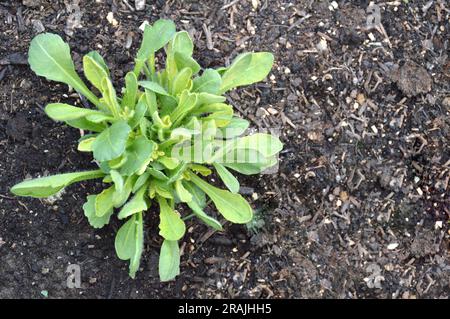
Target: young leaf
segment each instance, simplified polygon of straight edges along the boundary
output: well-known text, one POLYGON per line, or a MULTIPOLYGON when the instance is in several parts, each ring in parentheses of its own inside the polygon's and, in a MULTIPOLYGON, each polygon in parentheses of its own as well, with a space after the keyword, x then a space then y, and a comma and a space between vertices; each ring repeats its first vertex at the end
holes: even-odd
POLYGON ((174 59, 178 70, 179 69, 180 70, 184 68, 189 68, 192 70, 192 74, 197 74, 200 70, 201 68, 199 64, 190 56, 184 54, 180 52, 175 52, 174 55, 174 59))
POLYGON ((144 61, 150 57, 150 55, 154 53, 166 45, 171 39, 175 33, 176 29, 174 22, 170 20, 160 19, 153 24, 153 26, 147 25, 145 26, 143 40, 140 48, 137 54, 137 59, 140 60, 144 60, 144 61))
POLYGON ((139 85, 151 91, 161 95, 169 96, 169 93, 159 84, 155 82, 149 81, 139 81, 139 85))
POLYGON ((182 238, 185 232, 186 228, 184 223, 177 212, 174 211, 168 204, 166 199, 162 197, 158 197, 158 200, 160 208, 160 222, 159 227, 160 231, 159 233, 164 239, 177 241, 182 238))
POLYGON ((188 91, 189 90, 184 90, 180 96, 178 105, 175 109, 170 115, 170 119, 171 119, 173 123, 180 120, 195 107, 197 99, 197 94, 193 94, 188 91))
POLYGON ((106 214, 100 217, 97 216, 95 212, 95 201, 96 195, 89 195, 86 202, 83 206, 84 214, 88 219, 90 225, 95 228, 101 228, 105 225, 108 224, 113 211, 112 209, 106 214))
POLYGON ((107 75, 108 77, 110 76, 110 72, 108 67, 103 58, 97 51, 91 51, 86 55, 88 56, 94 60, 99 66, 101 66, 104 71, 107 75))
POLYGON ((269 73, 272 67, 274 58, 272 54, 267 52, 261 52, 257 53, 244 53, 238 56, 233 62, 230 67, 226 70, 222 76, 222 84, 220 90, 221 94, 231 89, 239 86, 248 85, 263 80, 269 73))
POLYGON ((139 212, 145 211, 147 210, 149 206, 148 206, 145 198, 146 192, 146 187, 142 187, 133 197, 127 204, 125 204, 119 213, 118 216, 119 219, 123 219, 139 212))
POLYGON ((101 193, 96 196, 95 201, 95 213, 97 217, 101 217, 110 213, 110 212, 113 208, 113 202, 115 191, 114 185, 110 187, 103 190, 101 193))
POLYGON ((131 129, 125 121, 121 120, 113 124, 98 135, 92 146, 94 158, 99 161, 106 161, 111 160, 120 156, 125 150, 127 140, 131 129))
POLYGON ((102 80, 101 84, 103 99, 102 97, 101 101, 106 103, 106 105, 111 113, 115 118, 120 118, 120 106, 117 100, 116 92, 114 88, 110 79, 105 77, 102 80))
POLYGON ((78 150, 82 152, 91 152, 92 150, 92 144, 95 139, 95 137, 89 137, 91 138, 84 139, 79 142, 77 149, 78 150))
POLYGON ((45 113, 52 119, 56 121, 68 121, 77 119, 85 117, 89 115, 103 115, 103 113, 98 111, 89 109, 76 107, 68 104, 60 103, 50 103, 45 108, 45 113))
POLYGON ((123 97, 121 105, 124 107, 126 106, 130 108, 130 109, 134 109, 135 106, 138 89, 138 84, 136 75, 132 72, 128 72, 125 77, 125 93, 123 97))
POLYGON ((164 240, 161 247, 159 261, 159 272, 160 280, 164 282, 164 281, 168 281, 174 279, 180 272, 180 253, 178 243, 177 241, 168 240, 164 240))
POLYGON ((120 170, 121 174, 129 176, 135 173, 140 170, 142 166, 146 164, 150 161, 150 157, 155 146, 155 144, 153 141, 149 141, 145 136, 138 136, 133 142, 126 150, 127 154, 127 160, 120 170))
POLYGON ((180 94, 183 90, 188 89, 189 91, 191 84, 192 86, 191 75, 192 77, 192 72, 190 68, 184 68, 177 74, 173 81, 172 88, 172 95, 176 96, 180 94))
POLYGON ((238 180, 222 165, 218 163, 213 163, 213 165, 217 172, 227 188, 233 193, 238 193, 240 186, 238 180))
POLYGON ((132 191, 134 186, 137 179, 137 175, 133 175, 126 178, 121 192, 117 192, 117 189, 114 195, 113 204, 115 208, 121 207, 128 199, 132 191))
POLYGON ((16 185, 11 188, 11 192, 16 195, 21 196, 27 196, 39 198, 47 197, 57 193, 62 189, 67 186, 73 183, 85 180, 87 180, 104 177, 102 176, 106 175, 100 170, 92 170, 94 171, 89 171, 70 173, 56 175, 33 179, 31 180, 26 180, 16 185))
POLYGON ((102 90, 102 82, 103 78, 105 78, 109 77, 109 73, 105 69, 104 65, 100 64, 96 59, 89 55, 85 55, 83 58, 83 67, 84 73, 86 77, 92 84, 95 87, 99 90, 102 90))
POLYGON ((238 194, 234 194, 228 191, 222 190, 215 187, 204 181, 195 174, 190 171, 188 174, 192 182, 205 192, 211 199, 214 203, 219 212, 228 220, 234 223, 243 224, 248 223, 252 218, 253 214, 252 209, 246 200, 242 196, 238 194))
POLYGON ((194 47, 194 45, 190 37, 188 32, 184 31, 180 31, 179 33, 178 31, 170 42, 168 46, 168 49, 169 53, 179 52, 180 53, 186 56, 192 56, 194 47))
POLYGON ((111 179, 114 183, 115 189, 115 196, 123 191, 124 184, 124 180, 122 176, 115 170, 111 170, 110 173, 111 179))
POLYGON ((28 61, 32 70, 38 75, 54 81, 66 83, 72 87, 78 92, 83 95, 96 105, 100 104, 98 98, 90 91, 77 74, 70 54, 70 48, 62 39, 59 35, 48 33, 42 33, 33 38, 31 42, 28 54, 28 61))
POLYGON ((204 92, 212 94, 218 94, 219 92, 222 81, 220 74, 216 70, 212 69, 207 69, 203 71, 202 75, 198 77, 193 80, 193 87, 192 92, 204 92))
POLYGON ((138 103, 134 111, 135 111, 133 117, 128 121, 129 126, 133 129, 137 127, 141 122, 145 115, 148 109, 148 105, 145 101, 145 97, 146 96, 142 95, 138 102, 138 103))
POLYGON ((222 136, 221 137, 225 139, 229 139, 237 137, 241 135, 246 131, 249 126, 249 122, 247 120, 236 117, 232 117, 230 121, 225 127, 221 127, 220 130, 222 134, 222 136))

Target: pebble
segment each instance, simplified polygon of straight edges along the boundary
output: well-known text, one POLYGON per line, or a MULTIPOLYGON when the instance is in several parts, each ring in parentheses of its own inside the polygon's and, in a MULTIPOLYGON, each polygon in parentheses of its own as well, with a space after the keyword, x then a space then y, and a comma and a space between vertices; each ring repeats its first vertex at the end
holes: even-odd
POLYGON ((118 21, 114 18, 114 16, 113 12, 110 12, 108 13, 106 18, 108 22, 114 26, 117 26, 118 25, 118 21))
POLYGON ((398 243, 392 243, 388 245, 387 248, 387 249, 392 250, 396 249, 399 245, 398 243))
POLYGON ((135 0, 135 9, 138 11, 144 10, 146 2, 146 0, 135 0))

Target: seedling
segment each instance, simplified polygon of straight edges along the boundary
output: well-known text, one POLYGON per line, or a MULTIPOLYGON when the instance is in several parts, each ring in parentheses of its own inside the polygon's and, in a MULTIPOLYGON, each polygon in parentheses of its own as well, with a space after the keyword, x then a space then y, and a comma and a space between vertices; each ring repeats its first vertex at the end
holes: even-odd
POLYGON ((92 51, 83 57, 84 76, 100 94, 94 94, 76 73, 69 47, 58 35, 47 33, 38 35, 32 40, 29 51, 29 64, 35 73, 50 80, 66 83, 93 104, 94 108, 83 108, 61 103, 47 104, 45 113, 54 120, 88 132, 79 140, 78 151, 91 152, 99 168, 95 170, 62 174, 23 181, 10 189, 16 195, 40 198, 54 195, 70 184, 81 181, 100 178, 108 187, 98 194, 88 196, 83 208, 85 216, 95 229, 107 225, 116 209, 118 219, 125 221, 115 237, 115 248, 119 259, 129 260, 129 275, 134 278, 139 266, 144 244, 144 215, 152 204, 159 206, 159 234, 163 239, 160 253, 159 274, 162 281, 171 280, 180 273, 180 254, 178 242, 185 234, 185 218, 175 209, 176 205, 186 205, 197 219, 216 230, 222 230, 222 223, 205 213, 206 197, 210 199, 223 217, 234 223, 245 224, 252 220, 252 209, 247 201, 238 193, 239 183, 229 169, 248 175, 258 173, 277 164, 277 154, 282 150, 282 143, 272 135, 260 133, 242 137, 250 123, 234 115, 223 94, 231 89, 263 80, 272 68, 273 56, 270 52, 246 53, 237 56, 229 67, 202 70, 192 56, 194 46, 188 32, 176 32, 175 24, 168 20, 157 20, 153 26, 146 25, 141 46, 137 54, 134 69, 126 74, 124 87, 119 96, 112 83, 108 66, 98 52, 92 51), (202 178, 211 174, 214 168, 228 190, 222 190, 208 183, 202 178), (165 68, 157 71, 154 53, 163 48, 166 54, 165 68))

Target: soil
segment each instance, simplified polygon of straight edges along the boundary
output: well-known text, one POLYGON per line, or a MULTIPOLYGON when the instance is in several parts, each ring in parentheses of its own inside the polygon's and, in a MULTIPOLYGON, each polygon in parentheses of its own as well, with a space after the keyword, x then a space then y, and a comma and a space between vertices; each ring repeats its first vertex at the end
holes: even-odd
POLYGON ((446 0, 379 2, 381 19, 375 29, 366 24, 369 1, 258 0, 212 1, 148 1, 144 11, 134 11, 133 0, 63 1, 38 0, 0 1, 0 298, 341 298, 448 298, 450 293, 449 233, 450 197, 450 115, 449 5, 446 0), (36 76, 27 65, 27 51, 31 39, 41 31, 58 33, 69 43, 78 69, 83 54, 95 49, 105 57, 118 88, 125 73, 130 70, 141 36, 138 28, 145 19, 151 23, 161 17, 170 18, 193 35, 196 45, 195 56, 203 67, 216 67, 227 63, 239 53, 246 51, 272 51, 276 57, 275 65, 267 81, 229 93, 229 100, 243 116, 251 120, 253 128, 278 130, 284 145, 278 170, 275 174, 240 178, 243 192, 258 213, 252 229, 227 224, 223 233, 215 233, 200 224, 191 223, 183 241, 181 274, 174 282, 160 283, 157 272, 160 239, 157 233, 157 222, 150 210, 145 222, 148 229, 142 267, 135 280, 128 278, 127 264, 114 255, 114 235, 120 224, 116 219, 100 231, 90 228, 81 209, 86 196, 102 188, 99 182, 80 183, 67 188, 60 198, 43 200, 15 197, 8 192, 11 186, 25 178, 94 167, 91 156, 75 151, 80 131, 51 121, 42 111, 47 103, 58 101, 80 105, 79 97, 65 86, 36 76), (67 266, 78 263, 81 270, 81 288, 67 288, 67 266), (107 20, 108 12, 112 12, 117 26, 107 20), (77 19, 78 6, 82 17, 77 19))

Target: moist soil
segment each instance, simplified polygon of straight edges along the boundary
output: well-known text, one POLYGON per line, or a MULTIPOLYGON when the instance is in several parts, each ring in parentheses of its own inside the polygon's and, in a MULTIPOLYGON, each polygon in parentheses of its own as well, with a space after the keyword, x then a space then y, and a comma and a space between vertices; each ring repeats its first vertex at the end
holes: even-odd
POLYGON ((212 1, 148 1, 144 11, 135 11, 133 0, 63 1, 36 0, 2 1, 0 5, 0 298, 444 298, 448 298, 450 278, 448 221, 450 213, 450 117, 449 4, 446 0, 379 2, 380 18, 375 26, 368 25, 369 1, 258 0, 212 1), (172 282, 160 284, 157 270, 160 239, 157 229, 157 212, 151 209, 146 216, 145 250, 140 271, 134 280, 128 277, 128 264, 115 256, 114 236, 121 223, 114 217, 109 225, 99 230, 91 229, 81 209, 87 195, 100 192, 101 182, 85 182, 70 186, 58 198, 42 199, 18 198, 9 193, 10 187, 25 178, 93 168, 92 156, 76 151, 80 131, 52 121, 42 111, 47 102, 61 102, 82 106, 81 98, 66 86, 37 77, 27 65, 27 52, 31 39, 40 32, 58 33, 69 43, 79 72, 82 56, 91 50, 97 50, 105 57, 117 88, 121 87, 123 77, 131 68, 141 37, 139 27, 143 21, 154 22, 160 17, 174 19, 179 29, 189 30, 196 44, 195 57, 204 68, 226 65, 238 54, 245 51, 269 51, 275 54, 275 66, 266 81, 228 93, 229 101, 240 115, 250 120, 254 129, 270 129, 279 133, 284 145, 277 172, 260 176, 240 177, 243 194, 255 209, 256 217, 251 227, 226 224, 224 232, 213 232, 199 223, 189 222, 187 233, 182 242, 181 274, 172 282), (81 287, 67 287, 67 266, 77 263, 81 270, 81 287), (106 18, 111 11, 115 20, 106 18))

